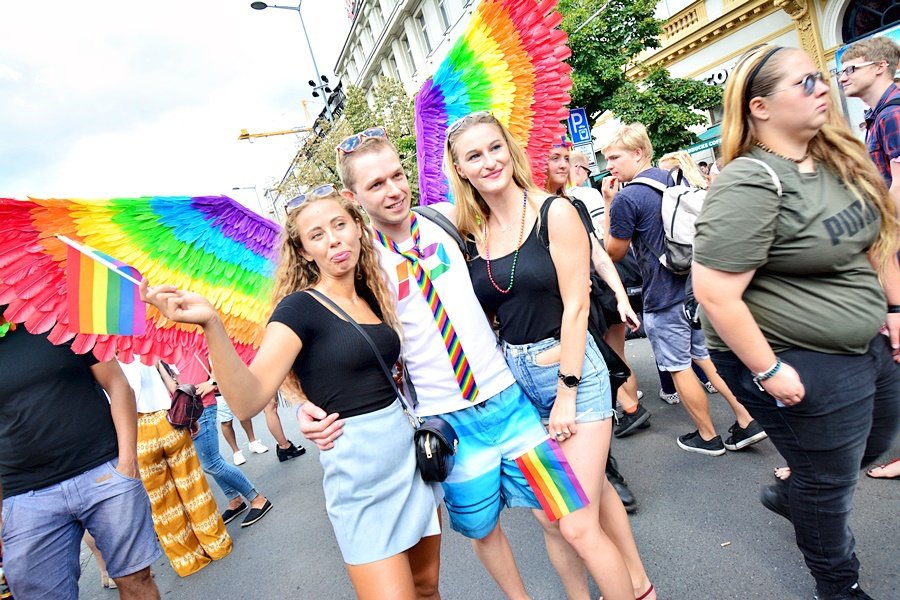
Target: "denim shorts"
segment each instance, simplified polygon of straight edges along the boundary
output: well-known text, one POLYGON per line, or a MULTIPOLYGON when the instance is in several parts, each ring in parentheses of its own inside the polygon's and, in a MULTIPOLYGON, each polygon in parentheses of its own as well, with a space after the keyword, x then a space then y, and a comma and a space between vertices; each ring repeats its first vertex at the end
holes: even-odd
POLYGON ((659 311, 645 312, 643 317, 644 327, 651 345, 657 363, 661 371, 676 372, 691 368, 692 359, 703 360, 709 358, 709 353, 706 347, 704 335, 701 330, 692 329, 682 311, 682 304, 679 303, 659 311))
POLYGON ((467 408, 439 415, 451 424, 460 439, 454 466, 446 480, 442 483, 445 504, 454 530, 471 539, 482 539, 496 528, 502 507, 523 507, 539 509, 540 505, 526 478, 513 460, 546 439, 547 435, 538 415, 518 384, 513 383, 508 388, 484 401, 467 408))
POLYGON ((161 554, 151 516, 149 499, 141 480, 124 476, 115 470, 116 460, 111 460, 62 482, 37 490, 15 495, 3 501, 3 522, 2 531, 4 568, 12 591, 16 598, 78 598, 80 570, 80 547, 85 528, 92 534, 106 563, 110 577, 117 578, 136 573, 151 565, 161 554))
POLYGON ((227 423, 234 420, 234 416, 230 408, 221 395, 216 395, 217 413, 217 419, 218 423, 227 423))
MULTIPOLYGON (((539 413, 544 424, 548 423, 551 410, 556 399, 559 367, 558 361, 545 365, 536 363, 536 355, 561 344, 553 337, 530 344, 516 345, 502 343, 503 351, 510 369, 532 403, 539 413)), ((608 369, 592 336, 588 333, 586 343, 584 361, 576 398, 576 419, 580 422, 602 421, 611 418, 613 413, 608 369)))

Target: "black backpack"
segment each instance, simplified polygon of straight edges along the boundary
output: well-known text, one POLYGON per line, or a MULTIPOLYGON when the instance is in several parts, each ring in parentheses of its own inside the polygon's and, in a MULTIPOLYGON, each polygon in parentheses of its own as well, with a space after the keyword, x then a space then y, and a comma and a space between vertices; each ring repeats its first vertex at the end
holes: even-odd
MULTIPOLYGON (((591 286, 590 300, 591 308, 588 323, 588 330, 592 336, 608 368, 612 397, 615 398, 618 388, 630 377, 631 372, 627 364, 605 341, 603 337, 608 329, 603 319, 603 307, 608 305, 608 298, 611 292, 606 284, 597 273, 591 260, 590 270, 591 286)), ((539 239, 548 252, 550 247, 549 235, 548 216, 550 205, 556 197, 551 196, 545 200, 540 209, 540 226, 538 232, 539 239)), ((592 239, 594 230, 589 211, 582 201, 577 199, 567 199, 575 208, 588 234, 589 243, 592 247, 593 243, 592 239)), ((614 305, 613 310, 618 310, 614 305)))

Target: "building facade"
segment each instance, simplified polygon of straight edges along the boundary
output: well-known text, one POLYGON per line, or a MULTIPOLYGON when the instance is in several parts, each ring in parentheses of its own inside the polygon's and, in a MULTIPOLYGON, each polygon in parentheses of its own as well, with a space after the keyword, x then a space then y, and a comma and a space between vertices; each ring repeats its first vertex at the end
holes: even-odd
POLYGON ((478 0, 356 0, 352 25, 336 64, 334 71, 345 85, 355 85, 369 91, 385 76, 402 82, 408 94, 414 95, 425 80, 432 75, 464 28, 478 0))
MULTIPOLYGON (((849 43, 885 31, 900 22, 900 0, 665 0, 657 5, 657 16, 665 21, 661 48, 643 53, 636 58, 646 66, 664 65, 674 77, 700 79, 714 85, 724 85, 738 59, 752 47, 765 43, 803 48, 825 72, 836 66, 840 49, 849 43)), ((718 139, 716 126, 721 118, 721 111, 713 111, 710 117, 711 129, 701 133, 701 142, 689 149, 697 160, 714 160, 718 139)), ((863 104, 857 99, 841 98, 848 121, 856 131, 863 120, 863 104)), ((832 93, 841 95, 838 83, 832 79, 832 93)), ((639 70, 636 65, 628 72, 636 77, 639 70)))

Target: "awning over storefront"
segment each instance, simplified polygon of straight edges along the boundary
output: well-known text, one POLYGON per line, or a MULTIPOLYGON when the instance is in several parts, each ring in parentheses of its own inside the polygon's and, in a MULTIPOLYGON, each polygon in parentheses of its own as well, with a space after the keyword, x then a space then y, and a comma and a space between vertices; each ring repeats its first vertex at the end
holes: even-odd
POLYGON ((686 150, 689 154, 693 154, 719 146, 721 143, 721 124, 716 124, 698 135, 700 141, 687 148, 686 150))

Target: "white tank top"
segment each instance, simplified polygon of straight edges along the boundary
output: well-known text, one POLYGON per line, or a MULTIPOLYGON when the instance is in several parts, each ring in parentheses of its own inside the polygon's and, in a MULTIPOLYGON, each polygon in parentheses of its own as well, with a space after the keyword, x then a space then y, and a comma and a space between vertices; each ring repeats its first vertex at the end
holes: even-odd
MULTIPOLYGON (((475 403, 482 402, 503 391, 515 381, 498 346, 498 342, 474 293, 465 260, 456 243, 439 227, 421 215, 417 215, 420 233, 420 250, 424 251, 433 244, 437 245, 434 252, 423 261, 465 353, 479 390, 475 403)), ((473 403, 463 398, 442 339, 429 306, 424 298, 406 259, 376 242, 375 246, 380 253, 382 266, 387 273, 403 328, 402 353, 419 402, 415 412, 421 417, 456 411, 470 407, 473 403)), ((410 238, 403 242, 395 241, 402 252, 412 248, 413 242, 410 238)))

